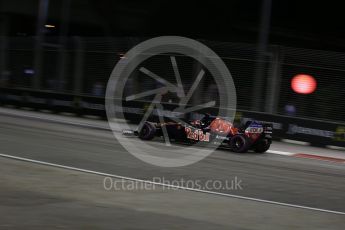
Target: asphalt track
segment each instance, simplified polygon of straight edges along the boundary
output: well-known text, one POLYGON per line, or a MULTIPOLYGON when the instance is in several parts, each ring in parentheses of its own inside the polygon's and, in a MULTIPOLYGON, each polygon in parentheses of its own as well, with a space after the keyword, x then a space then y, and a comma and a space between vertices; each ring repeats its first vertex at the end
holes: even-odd
MULTIPOLYGON (((186 180, 194 181, 198 180, 205 185, 209 180, 228 181, 236 179, 241 180, 241 189, 235 189, 221 188, 217 189, 207 188, 201 188, 219 193, 230 194, 259 199, 333 211, 345 212, 345 164, 323 161, 290 157, 267 153, 262 155, 258 154, 236 154, 222 150, 218 150, 208 157, 199 162, 185 167, 171 168, 156 167, 142 162, 125 151, 123 147, 118 143, 109 130, 104 130, 20 117, 21 112, 16 112, 19 116, 13 116, 0 114, 0 153, 20 157, 100 172, 145 180, 163 180, 167 182, 186 180)), ((343 152, 332 150, 308 147, 282 143, 275 143, 271 148, 276 151, 313 152, 328 152, 332 154, 343 154, 343 152)), ((216 195, 204 194, 203 202, 200 202, 200 207, 193 207, 197 209, 209 209, 216 195), (202 203, 209 199, 209 204, 202 203)), ((341 214, 333 226, 328 223, 328 228, 344 229, 345 221, 345 216, 341 214)), ((6 174, 12 170, 21 170, 21 166, 17 166, 1 173, 1 181, 8 182, 6 174)), ((250 224, 237 225, 233 223, 232 227, 247 229, 259 229, 250 224)), ((185 201, 186 210, 196 203, 185 201)), ((5 185, 2 191, 2 198, 8 192, 5 185)), ((287 226, 281 226, 274 229, 292 229, 287 226)), ((116 215, 125 216, 128 211, 120 212, 116 215)), ((314 215, 320 215, 320 211, 314 211, 314 215)), ((26 162, 25 169, 29 171, 29 167, 26 162)), ((220 229, 225 226, 221 220, 220 229)), ((176 193, 173 199, 179 200, 176 193)), ((153 145, 163 145, 158 142, 153 145)), ((265 209, 261 207, 261 214, 265 209)), ((338 216, 340 214, 328 214, 338 216)), ((229 212, 234 210, 233 206, 229 212)), ((270 229, 266 227, 260 229, 270 229)), ((129 228, 134 226, 125 226, 129 228)), ((306 229, 305 225, 302 229, 306 229)))

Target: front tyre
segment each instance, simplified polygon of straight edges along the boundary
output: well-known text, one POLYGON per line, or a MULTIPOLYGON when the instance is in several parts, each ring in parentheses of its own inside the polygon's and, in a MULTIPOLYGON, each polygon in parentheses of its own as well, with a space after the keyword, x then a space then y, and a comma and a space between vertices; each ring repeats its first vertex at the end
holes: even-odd
POLYGON ((248 151, 248 141, 246 137, 242 135, 236 135, 232 137, 230 141, 230 148, 231 148, 233 152, 239 153, 243 153, 248 151))
POLYGON ((271 143, 271 140, 265 139, 261 139, 263 140, 258 141, 258 144, 257 142, 254 148, 254 151, 257 153, 263 153, 267 151, 270 147, 271 143))
POLYGON ((145 140, 152 140, 154 137, 156 133, 156 128, 153 123, 149 122, 146 121, 143 126, 139 132, 139 135, 138 135, 140 139, 145 140))

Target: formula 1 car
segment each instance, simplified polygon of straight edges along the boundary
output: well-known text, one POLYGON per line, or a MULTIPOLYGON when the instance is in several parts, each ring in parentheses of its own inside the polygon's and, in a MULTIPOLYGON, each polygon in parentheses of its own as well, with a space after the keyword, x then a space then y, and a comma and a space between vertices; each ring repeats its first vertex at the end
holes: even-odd
POLYGON ((272 124, 255 121, 248 121, 243 125, 239 127, 235 127, 231 122, 224 118, 212 116, 207 113, 201 120, 193 120, 187 123, 171 122, 161 123, 145 122, 140 131, 123 130, 123 134, 128 135, 133 134, 143 140, 152 140, 155 136, 163 137, 163 126, 165 126, 170 140, 179 142, 190 143, 192 144, 198 142, 209 143, 228 148, 234 152, 241 153, 247 152, 249 150, 253 150, 258 153, 264 153, 269 149, 272 141, 272 124))

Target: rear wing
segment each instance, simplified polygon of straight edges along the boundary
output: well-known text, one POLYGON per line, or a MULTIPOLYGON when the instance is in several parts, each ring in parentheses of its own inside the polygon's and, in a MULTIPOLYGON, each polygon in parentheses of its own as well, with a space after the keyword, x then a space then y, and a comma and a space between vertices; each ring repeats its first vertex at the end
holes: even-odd
POLYGON ((265 122, 261 122, 261 123, 263 127, 263 132, 266 134, 272 134, 273 132, 273 124, 271 123, 265 122))

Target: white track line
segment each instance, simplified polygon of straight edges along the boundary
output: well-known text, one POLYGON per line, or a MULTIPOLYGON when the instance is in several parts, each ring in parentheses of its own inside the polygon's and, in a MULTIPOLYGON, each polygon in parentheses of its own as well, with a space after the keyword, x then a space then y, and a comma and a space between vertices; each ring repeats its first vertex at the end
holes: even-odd
POLYGON ((314 211, 322 212, 340 215, 345 215, 345 212, 334 211, 330 210, 323 209, 304 206, 291 204, 272 201, 242 196, 223 193, 198 189, 179 186, 150 181, 117 175, 100 172, 68 166, 57 164, 25 158, 0 153, 0 157, 2 157, 33 163, 42 165, 49 166, 81 172, 110 177, 126 180, 138 182, 145 183, 177 189, 208 194, 234 198, 252 201, 265 203, 274 205, 278 205, 287 207, 303 209, 314 211))
POLYGON ((295 153, 282 151, 274 150, 268 150, 267 153, 278 154, 280 155, 291 156, 295 155, 295 153))
POLYGON ((283 142, 294 144, 306 146, 308 146, 311 144, 308 142, 300 141, 296 140, 286 139, 281 139, 282 143, 283 142))
POLYGON ((339 150, 344 151, 345 149, 345 147, 336 146, 330 145, 325 146, 330 149, 337 150, 339 150))
POLYGON ((90 124, 85 122, 79 122, 75 121, 67 120, 67 118, 62 118, 64 117, 59 118, 55 117, 50 117, 50 115, 44 114, 40 115, 34 114, 29 114, 25 113, 19 114, 13 111, 14 112, 10 111, 0 110, 0 114, 8 115, 12 115, 18 117, 23 117, 37 119, 45 121, 47 121, 59 123, 75 125, 91 128, 95 128, 102 129, 110 130, 111 129, 107 126, 103 126, 94 124, 90 124))

